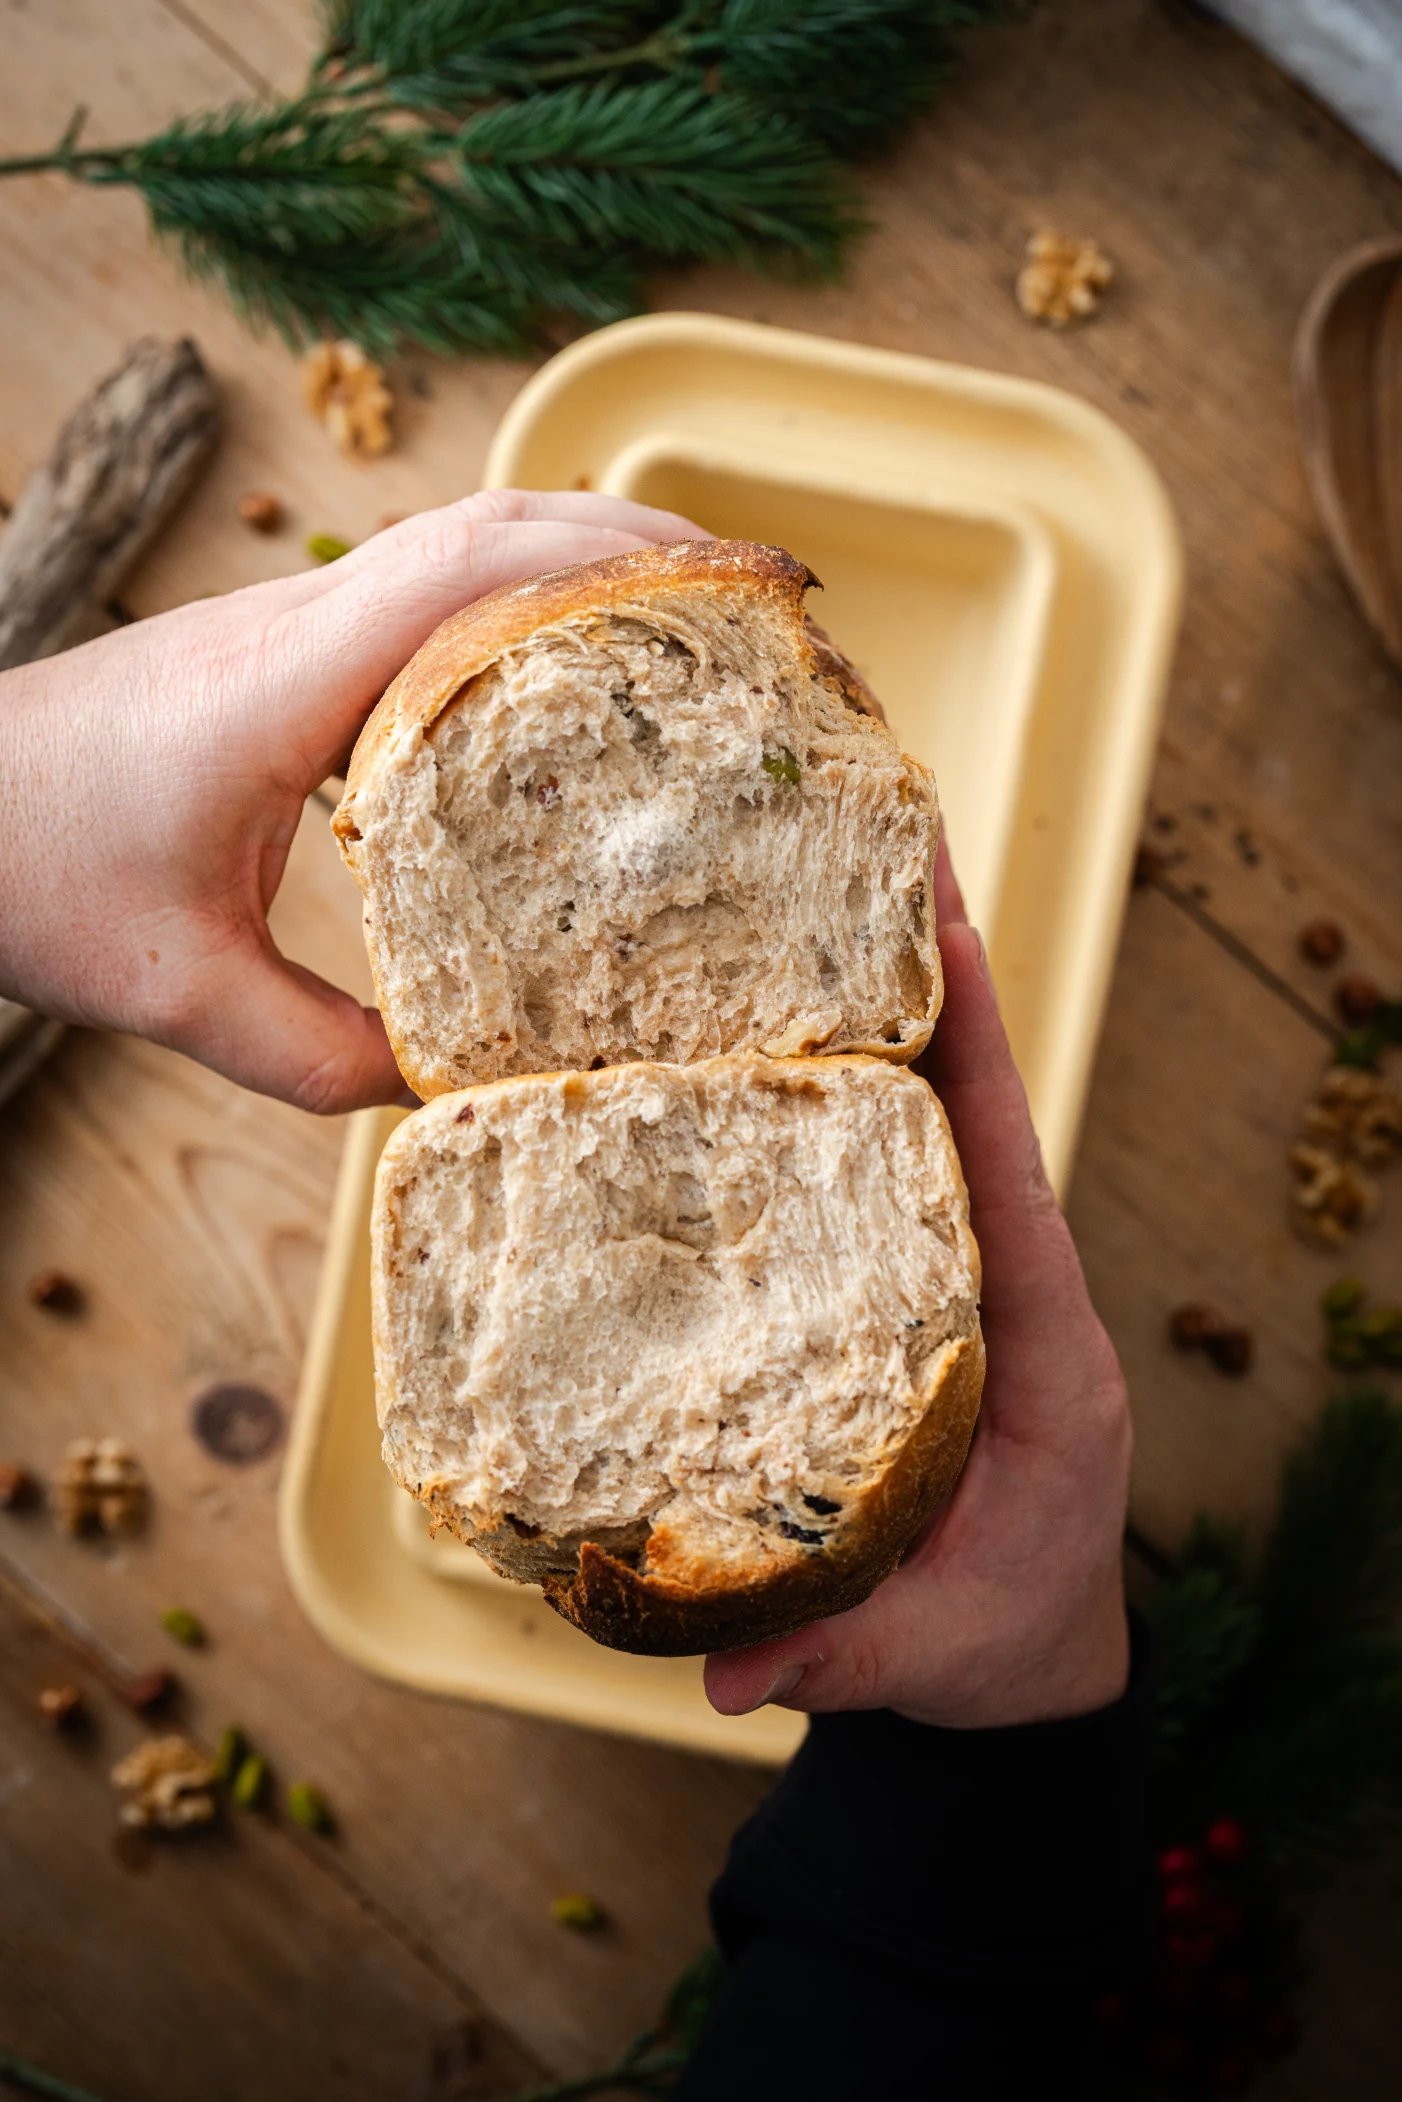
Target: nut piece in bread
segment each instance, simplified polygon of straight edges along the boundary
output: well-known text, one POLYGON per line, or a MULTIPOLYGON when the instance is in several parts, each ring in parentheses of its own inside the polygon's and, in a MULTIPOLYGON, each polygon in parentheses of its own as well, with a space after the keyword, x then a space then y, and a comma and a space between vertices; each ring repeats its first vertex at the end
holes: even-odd
POLYGON ((932 776, 902 754, 857 674, 802 614, 810 573, 782 550, 716 540, 657 547, 519 583, 486 597, 442 625, 391 687, 360 736, 333 829, 364 896, 367 941, 382 1011, 405 1079, 424 1098, 497 1077, 653 1059, 679 1063, 738 1049, 785 1055, 858 1050, 905 1062, 926 1044, 942 997, 931 885, 939 814, 932 776))
POLYGON ((605 1645, 647 1654, 691 1654, 759 1641, 858 1603, 887 1575, 961 1468, 972 1432, 982 1383, 978 1261, 960 1168, 941 1106, 923 1078, 867 1057, 772 1059, 741 1053, 681 1067, 653 1063, 508 1080, 438 1098, 397 1127, 380 1162, 373 1220, 376 1374, 385 1458, 395 1478, 504 1575, 541 1584, 556 1610, 605 1645))

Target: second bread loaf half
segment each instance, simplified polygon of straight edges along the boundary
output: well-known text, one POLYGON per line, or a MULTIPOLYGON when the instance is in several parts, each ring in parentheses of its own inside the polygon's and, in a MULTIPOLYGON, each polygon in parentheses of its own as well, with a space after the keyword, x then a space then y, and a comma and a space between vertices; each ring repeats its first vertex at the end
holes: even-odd
POLYGON ((771 1060, 752 1054, 501 1081, 438 1099, 407 1119, 389 1140, 379 1169, 373 1228, 377 1390, 386 1461, 398 1481, 506 1576, 540 1583, 557 1611, 606 1645, 650 1654, 687 1654, 762 1640, 860 1602, 890 1571, 964 1463, 982 1386, 978 1263, 958 1161, 940 1103, 921 1077, 866 1058, 771 1060))
POLYGON ((382 1011, 404 1076, 424 1098, 500 1077, 653 1060, 676 1063, 748 1049, 776 1056, 857 1051, 903 1063, 927 1043, 942 995, 931 889, 939 815, 932 777, 903 753, 851 667, 803 619, 810 573, 783 550, 732 541, 693 541, 649 549, 518 584, 492 594, 443 624, 390 688, 360 737, 334 830, 364 896, 367 939, 382 1011))

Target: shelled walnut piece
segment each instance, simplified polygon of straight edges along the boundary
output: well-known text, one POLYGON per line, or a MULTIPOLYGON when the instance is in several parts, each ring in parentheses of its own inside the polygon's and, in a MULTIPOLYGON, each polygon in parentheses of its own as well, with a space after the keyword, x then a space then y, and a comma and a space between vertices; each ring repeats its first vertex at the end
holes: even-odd
POLYGON ((1339 1159, 1322 1148, 1299 1142, 1291 1149, 1290 1162, 1297 1178, 1291 1203, 1296 1227, 1307 1237, 1329 1247, 1340 1247, 1377 1211, 1379 1199, 1378 1185, 1353 1162, 1339 1159))
POLYGON ((128 1535, 140 1529, 146 1515, 147 1487, 141 1463, 120 1440, 112 1438, 76 1440, 68 1446, 54 1486, 53 1503, 60 1526, 73 1535, 96 1530, 112 1536, 128 1535))
POLYGON ((301 368, 304 398, 310 411, 325 426, 342 453, 375 456, 389 451, 393 442, 389 418, 394 402, 382 371, 355 343, 344 341, 317 343, 304 357, 301 368))
POLYGON ((1101 292, 1113 280, 1113 264, 1094 241, 1068 239, 1047 228, 1034 233, 1027 244, 1027 260, 1015 281, 1018 306, 1030 318, 1060 329, 1097 311, 1101 292))
POLYGON ((1295 1181, 1292 1196, 1292 1220, 1305 1237, 1328 1247, 1340 1247, 1377 1212, 1381 1194, 1375 1179, 1365 1170, 1384 1166, 1402 1151, 1402 1099, 1376 1071, 1338 1063, 1327 1070, 1302 1119, 1303 1138, 1291 1148, 1289 1158, 1295 1181))
POLYGON ((1367 1166, 1381 1166, 1402 1151, 1402 1098, 1377 1074, 1364 1068, 1336 1065, 1327 1070, 1314 1099, 1306 1108, 1302 1125, 1306 1139, 1342 1157, 1352 1157, 1367 1166))
POLYGON ((146 1740, 112 1770, 112 1784, 126 1795, 119 1814, 122 1825, 129 1828, 176 1831, 211 1822, 217 1809, 214 1788, 216 1777, 214 1763, 186 1738, 174 1734, 146 1740))

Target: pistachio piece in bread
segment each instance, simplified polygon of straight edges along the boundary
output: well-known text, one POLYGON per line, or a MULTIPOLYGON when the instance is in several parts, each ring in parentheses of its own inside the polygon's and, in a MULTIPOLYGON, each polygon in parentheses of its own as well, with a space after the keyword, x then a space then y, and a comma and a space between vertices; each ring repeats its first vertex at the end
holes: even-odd
POLYGON ((860 1051, 905 1062, 926 1044, 942 997, 931 885, 939 815, 932 776, 903 754, 859 676, 802 613, 811 574, 783 550, 728 540, 658 546, 512 585, 485 597, 441 626, 389 689, 359 739, 333 829, 365 899, 365 931, 381 1007, 405 1079, 425 1098, 501 1076, 653 1059, 677 1063, 747 1048, 779 1055, 860 1051))
POLYGON ((541 1584, 551 1605, 600 1643, 645 1654, 690 1654, 755 1642, 859 1603, 889 1572, 959 1473, 972 1434, 982 1382, 978 1261, 959 1164, 941 1106, 923 1078, 867 1057, 772 1059, 741 1053, 681 1066, 653 1063, 501 1081, 436 1099, 397 1127, 380 1162, 373 1220, 376 1375, 385 1458, 396 1479, 505 1576, 541 1584))

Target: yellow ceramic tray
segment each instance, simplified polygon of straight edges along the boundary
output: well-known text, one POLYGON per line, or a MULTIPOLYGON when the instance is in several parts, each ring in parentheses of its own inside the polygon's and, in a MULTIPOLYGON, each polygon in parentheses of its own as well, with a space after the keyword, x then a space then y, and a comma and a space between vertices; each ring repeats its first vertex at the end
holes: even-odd
MULTIPOLYGON (((489 486, 596 487, 678 509, 715 531, 786 544, 824 579, 818 615, 869 676, 906 748, 934 766, 970 908, 981 924, 1054 1181, 1065 1185, 1116 941, 1178 605, 1180 560, 1174 524, 1156 474, 1116 425, 1068 395, 1033 383, 704 316, 659 315, 601 331, 562 353, 528 383, 504 419, 487 464, 489 486)), ((418 1506, 393 1484, 380 1460, 371 1361, 367 1222, 375 1162, 399 1111, 353 1118, 283 1484, 280 1535, 291 1582, 309 1616, 329 1641, 368 1668, 406 1683, 712 1752, 778 1762, 798 1743, 804 1721, 777 1709, 726 1721, 705 1704, 699 1660, 640 1660, 601 1650, 553 1615, 534 1591, 506 1584, 445 1534, 431 1541, 418 1506)))
POLYGON ((640 1659, 601 1648, 552 1613, 536 1589, 499 1580, 474 1553, 442 1534, 430 1542, 420 1507, 393 1482, 382 1462, 374 1399, 370 1320, 369 1212, 375 1167, 386 1138, 404 1112, 392 1109, 358 1113, 349 1130, 280 1495, 280 1536, 284 1565, 299 1602, 323 1637, 362 1666, 403 1683, 713 1753, 779 1764, 803 1735, 804 1718, 774 1708, 734 1720, 718 1716, 704 1699, 700 1659, 640 1659))
POLYGON ((1053 1182, 1065 1189, 1115 949, 1179 605, 1181 560, 1175 524, 1158 477, 1136 445, 1107 417, 1059 389, 1005 376, 704 315, 664 314, 618 324, 571 345, 530 380, 504 416, 486 465, 488 487, 595 488, 676 509, 715 532, 782 543, 814 569, 826 588, 809 603, 871 681, 907 751, 934 767, 966 898, 980 924, 1053 1182))

